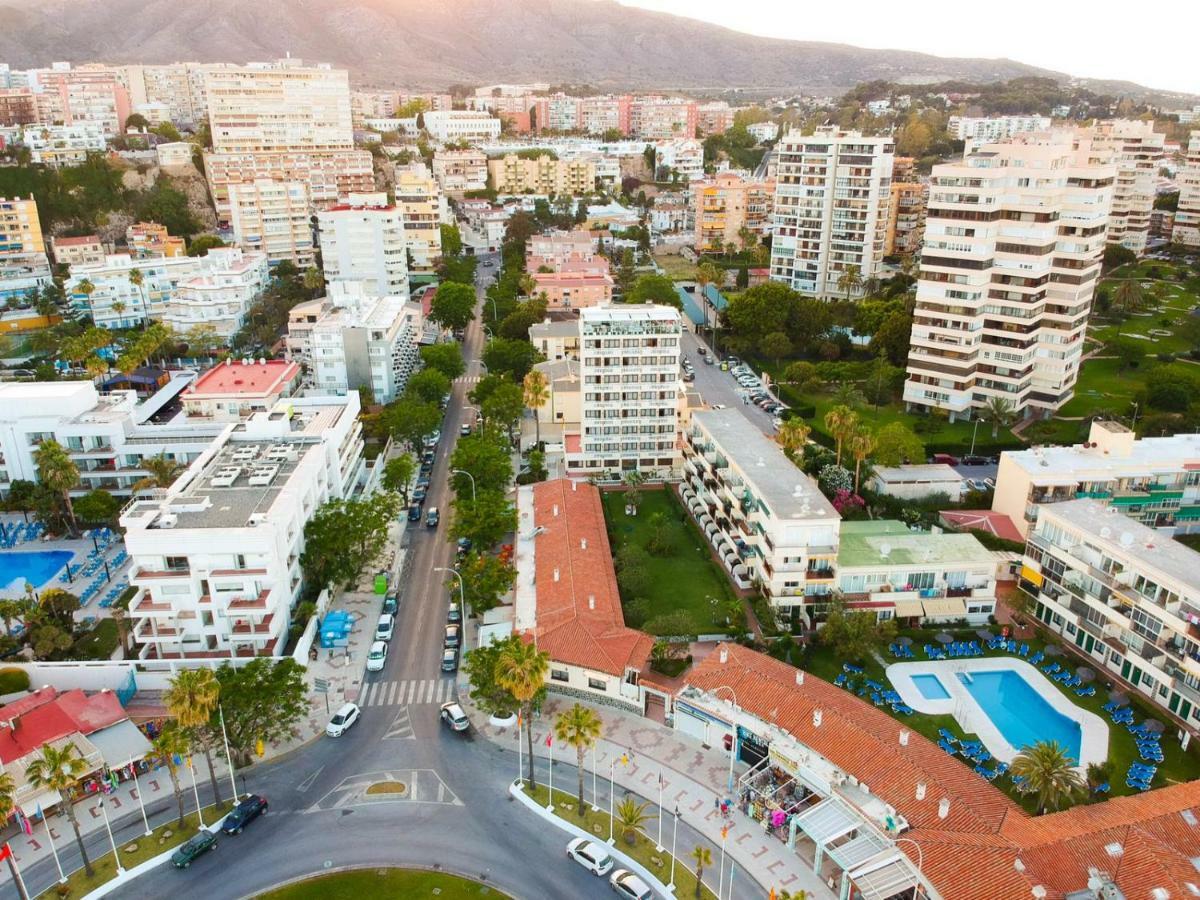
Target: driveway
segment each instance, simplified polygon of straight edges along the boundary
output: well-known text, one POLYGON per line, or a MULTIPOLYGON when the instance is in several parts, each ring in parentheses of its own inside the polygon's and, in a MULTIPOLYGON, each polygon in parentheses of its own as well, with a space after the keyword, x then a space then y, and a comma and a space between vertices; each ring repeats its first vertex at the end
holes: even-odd
POLYGON ((695 381, 688 383, 687 387, 698 391, 709 406, 720 404, 732 408, 738 408, 767 435, 774 435, 773 417, 751 403, 745 403, 743 392, 730 372, 721 370, 719 361, 707 366, 698 351, 702 345, 712 355, 711 347, 685 328, 682 341, 682 354, 691 361, 695 369, 695 381))

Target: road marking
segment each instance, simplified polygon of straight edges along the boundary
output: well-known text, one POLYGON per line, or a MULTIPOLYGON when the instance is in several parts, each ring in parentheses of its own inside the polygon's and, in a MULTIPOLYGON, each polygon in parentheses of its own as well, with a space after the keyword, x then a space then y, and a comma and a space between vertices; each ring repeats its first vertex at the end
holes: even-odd
POLYGON ((412 679, 369 683, 362 691, 358 705, 380 707, 400 705, 404 706, 419 704, 441 704, 454 697, 456 686, 453 678, 437 678, 435 679, 412 679))
POLYGON ((306 792, 311 789, 315 782, 315 781, 323 770, 325 766, 321 766, 299 784, 296 786, 295 790, 299 792, 306 792))
POLYGON ((407 707, 401 707, 392 724, 384 735, 384 739, 415 739, 415 733, 413 728, 409 711, 407 707))
POLYGON ((403 693, 404 697, 403 702, 406 705, 411 704, 413 700, 414 688, 414 682, 410 682, 403 688, 403 693))

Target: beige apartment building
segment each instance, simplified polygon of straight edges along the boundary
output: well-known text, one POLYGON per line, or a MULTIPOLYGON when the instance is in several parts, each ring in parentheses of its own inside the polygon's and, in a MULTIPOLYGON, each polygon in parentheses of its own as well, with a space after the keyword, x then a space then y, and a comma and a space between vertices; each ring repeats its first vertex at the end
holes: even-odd
POLYGON ((483 152, 475 149, 457 150, 446 150, 442 149, 435 152, 431 166, 433 174, 443 192, 451 193, 483 190, 487 188, 488 176, 488 159, 483 152))
POLYGON ((527 193, 544 195, 575 194, 591 193, 595 188, 596 171, 594 161, 589 158, 557 159, 547 154, 531 160, 511 153, 500 159, 488 160, 488 171, 490 184, 499 194, 520 194, 527 193))
POLYGON ((40 223, 40 219, 36 202, 32 196, 24 199, 0 197, 0 258, 32 254, 44 254, 46 249, 40 223))
POLYGON ((611 302, 614 282, 608 273, 586 263, 570 264, 554 272, 538 272, 532 276, 535 282, 534 295, 545 295, 549 309, 581 308, 605 305, 611 302))
POLYGON ((139 222, 131 225, 126 229, 126 241, 131 255, 136 259, 144 259, 168 257, 179 257, 187 254, 184 238, 170 235, 166 226, 153 222, 139 222))
POLYGON ((838 282, 851 269, 864 281, 880 276, 885 246, 895 143, 891 137, 867 137, 857 132, 823 126, 810 136, 793 129, 776 144, 777 171, 773 219, 771 277, 802 293, 823 298, 846 298, 847 291, 838 282))
POLYGON ((1073 396, 1093 294, 1100 270, 1116 176, 1115 166, 1095 164, 1092 152, 1069 130, 1017 136, 1005 143, 985 144, 967 151, 962 161, 934 166, 904 394, 909 410, 945 409, 952 421, 972 417, 995 397, 1007 400, 1018 415, 1050 415, 1073 396))
POLYGON ((375 187, 372 159, 369 151, 347 150, 348 151, 236 153, 204 153, 204 167, 218 216, 222 223, 229 223, 229 190, 231 185, 259 180, 298 181, 305 183, 314 208, 324 208, 335 204, 351 192, 371 192, 375 187))
POLYGON ((431 272, 437 267, 442 255, 441 235, 442 209, 443 200, 437 182, 427 169, 419 163, 410 166, 397 168, 394 187, 396 205, 402 212, 406 248, 411 255, 410 270, 416 272, 431 272))
POLYGON ((1107 238, 1107 243, 1125 247, 1140 256, 1146 252, 1159 169, 1164 157, 1164 135, 1154 131, 1154 122, 1135 120, 1108 120, 1080 130, 1081 139, 1089 140, 1099 161, 1111 161, 1117 172, 1107 238))
POLYGON ((310 217, 311 204, 307 185, 299 181, 290 182, 260 179, 249 183, 230 184, 229 189, 230 221, 236 244, 245 250, 260 251, 266 255, 271 265, 288 259, 302 270, 314 263, 314 243, 310 217))
POLYGON ((1180 190, 1179 200, 1172 231, 1172 242, 1192 248, 1200 248, 1200 131, 1191 131, 1185 165, 1179 169, 1177 180, 1180 190))
POLYGON ((695 226, 694 245, 698 252, 708 252, 724 248, 744 248, 749 243, 756 243, 769 231, 774 200, 775 179, 755 180, 725 171, 713 177, 691 182, 695 226))
POLYGON ((55 236, 51 238, 51 246, 55 263, 59 265, 86 265, 102 263, 106 254, 105 248, 99 237, 95 234, 74 237, 62 236, 55 236))
POLYGON ((892 181, 891 196, 888 214, 887 234, 884 252, 886 256, 914 255, 919 252, 924 234, 928 185, 917 182, 892 181))

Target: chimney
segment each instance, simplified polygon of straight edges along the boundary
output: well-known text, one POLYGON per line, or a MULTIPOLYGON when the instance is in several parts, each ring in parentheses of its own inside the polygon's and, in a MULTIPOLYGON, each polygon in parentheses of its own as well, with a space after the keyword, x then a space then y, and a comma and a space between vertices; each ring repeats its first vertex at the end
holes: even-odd
POLYGON ((727 648, 722 647, 719 654, 719 659, 722 664, 725 664, 728 660, 728 652, 727 648))
POLYGON ((797 670, 795 678, 797 686, 802 686, 804 682, 804 672, 801 670, 797 670))
POLYGON ((586 550, 587 548, 587 540, 588 539, 585 538, 581 539, 581 550, 586 550))
POLYGON ((557 583, 560 579, 560 570, 556 567, 553 571, 553 581, 557 583))
POLYGON ((578 482, 574 480, 571 481, 572 487, 572 492, 577 492, 578 482))
POLYGON ((559 508, 557 504, 554 504, 552 510, 553 517, 558 517, 559 513, 559 508))
POLYGON ((925 799, 927 787, 925 782, 918 782, 916 786, 915 798, 919 801, 925 799))
POLYGON ((1037 884, 1031 890, 1031 895, 1039 900, 1043 900, 1047 895, 1047 890, 1042 884, 1037 884))
POLYGON ((594 595, 589 595, 588 600, 588 606, 590 610, 595 610, 595 599, 594 595))
POLYGON ((909 738, 910 732, 905 729, 901 729, 899 733, 899 744, 902 746, 907 746, 909 742, 909 738))
POLYGON ((950 801, 948 798, 944 798, 939 801, 938 816, 943 819, 947 818, 950 810, 950 801))
POLYGON ((818 708, 813 710, 812 719, 814 728, 820 727, 823 715, 822 710, 818 708))
POLYGON ((1026 868, 1022 860, 1018 857, 1016 857, 1013 863, 1014 869, 1019 872, 1025 872, 1026 868))

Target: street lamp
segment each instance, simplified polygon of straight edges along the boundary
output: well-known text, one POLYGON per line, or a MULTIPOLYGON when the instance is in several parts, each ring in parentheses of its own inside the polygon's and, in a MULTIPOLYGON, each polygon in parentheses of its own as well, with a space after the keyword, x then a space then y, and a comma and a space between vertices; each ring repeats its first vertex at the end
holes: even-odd
MULTIPOLYGON (((917 848, 918 856, 918 873, 923 880, 923 850, 918 842, 910 838, 905 837, 893 838, 893 842, 897 844, 903 842, 911 843, 917 848)), ((924 894, 923 885, 920 886, 921 894, 924 894)))
POLYGON ((668 890, 673 892, 675 888, 674 878, 675 874, 676 850, 676 844, 678 825, 681 815, 678 803, 676 805, 673 815, 674 822, 673 826, 671 854, 672 860, 670 882, 668 886, 668 890))
POLYGON ((476 490, 476 483, 472 474, 465 470, 461 469, 452 469, 451 474, 462 474, 467 476, 470 480, 472 491, 472 499, 473 503, 477 499, 476 490))
POLYGON ((460 597, 460 616, 461 620, 465 625, 465 599, 464 582, 462 577, 458 570, 452 567, 436 567, 433 571, 440 572, 447 572, 454 575, 458 581, 460 597))
POLYGON ((983 420, 977 416, 975 420, 969 454, 974 455, 976 441, 976 437, 979 424, 983 420))
MULTIPOLYGON (((731 793, 734 788, 734 777, 733 772, 737 746, 737 724, 734 720, 731 724, 732 730, 730 752, 728 782, 728 789, 731 793)), ((728 690, 733 698, 731 705, 735 708, 741 708, 737 700, 736 693, 732 688, 726 685, 722 685, 710 691, 715 697, 720 690, 728 690)), ((731 719, 735 718, 731 715, 731 719)))

